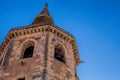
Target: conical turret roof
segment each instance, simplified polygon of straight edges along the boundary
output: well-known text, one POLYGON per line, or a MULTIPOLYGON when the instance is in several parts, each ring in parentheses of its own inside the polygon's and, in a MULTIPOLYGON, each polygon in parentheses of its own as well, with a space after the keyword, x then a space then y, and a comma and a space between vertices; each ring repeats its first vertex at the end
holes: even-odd
POLYGON ((44 7, 44 8, 40 14, 46 14, 50 16, 48 9, 48 4, 46 3, 44 7))
POLYGON ((36 17, 32 24, 47 24, 52 25, 53 24, 53 20, 49 13, 48 8, 48 4, 46 3, 43 9, 40 14, 36 17))

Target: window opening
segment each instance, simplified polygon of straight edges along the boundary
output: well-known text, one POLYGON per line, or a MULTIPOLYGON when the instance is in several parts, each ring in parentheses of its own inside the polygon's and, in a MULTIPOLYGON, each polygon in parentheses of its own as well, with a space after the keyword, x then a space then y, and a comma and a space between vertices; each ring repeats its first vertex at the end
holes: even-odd
POLYGON ((25 80, 25 78, 18 78, 20 79, 16 79, 19 80, 25 80))
POLYGON ((33 56, 34 46, 29 46, 31 47, 26 48, 24 52, 23 58, 29 58, 33 56))
POLYGON ((64 54, 63 49, 61 48, 57 48, 56 46, 54 54, 55 59, 56 59, 64 63, 65 63, 64 54))

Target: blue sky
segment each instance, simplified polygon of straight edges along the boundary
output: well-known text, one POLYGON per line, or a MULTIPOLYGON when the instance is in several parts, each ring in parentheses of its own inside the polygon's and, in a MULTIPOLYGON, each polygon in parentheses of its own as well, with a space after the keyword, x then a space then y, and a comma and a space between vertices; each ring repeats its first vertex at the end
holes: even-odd
POLYGON ((0 43, 1 43, 7 34, 10 29, 14 27, 23 26, 31 24, 37 14, 39 14, 43 8, 46 1, 49 5, 49 11, 54 20, 55 24, 69 32, 75 36, 77 41, 79 51, 81 60, 85 61, 85 63, 84 64, 80 64, 77 68, 77 72, 80 79, 81 80, 120 80, 120 1, 118 0, 0 0, 0 43))

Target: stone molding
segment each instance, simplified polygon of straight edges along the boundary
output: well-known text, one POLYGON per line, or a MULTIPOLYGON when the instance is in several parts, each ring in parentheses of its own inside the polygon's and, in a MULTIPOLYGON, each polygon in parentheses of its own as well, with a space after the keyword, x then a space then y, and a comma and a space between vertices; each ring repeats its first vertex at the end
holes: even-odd
MULTIPOLYGON (((60 37, 64 40, 68 42, 72 45, 73 53, 74 53, 75 65, 77 66, 80 62, 79 54, 78 53, 78 49, 76 43, 76 41, 73 35, 72 35, 66 31, 54 25, 49 25, 41 24, 43 25, 39 24, 41 25, 37 24, 39 25, 33 25, 22 27, 17 28, 13 28, 8 34, 1 45, 0 46, 0 56, 2 56, 2 54, 5 48, 11 39, 12 40, 14 38, 21 36, 32 34, 38 33, 41 32, 50 32, 58 36, 59 37, 60 37)), ((1 57, 0 60, 1 62, 1 57)))

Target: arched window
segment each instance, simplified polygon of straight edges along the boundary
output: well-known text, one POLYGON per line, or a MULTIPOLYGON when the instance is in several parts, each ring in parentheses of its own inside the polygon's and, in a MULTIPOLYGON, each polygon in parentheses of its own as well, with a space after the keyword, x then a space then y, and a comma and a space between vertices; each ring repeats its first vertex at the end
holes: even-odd
POLYGON ((29 58, 33 56, 34 46, 30 46, 26 48, 23 55, 23 58, 29 58))
POLYGON ((22 53, 21 58, 28 58, 33 57, 34 50, 35 42, 34 41, 30 41, 30 40, 26 42, 22 45, 22 53))
POLYGON ((61 45, 56 45, 54 51, 54 58, 64 63, 65 63, 64 51, 61 45))

